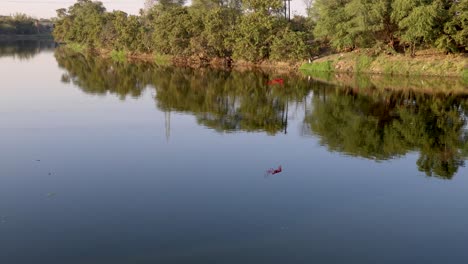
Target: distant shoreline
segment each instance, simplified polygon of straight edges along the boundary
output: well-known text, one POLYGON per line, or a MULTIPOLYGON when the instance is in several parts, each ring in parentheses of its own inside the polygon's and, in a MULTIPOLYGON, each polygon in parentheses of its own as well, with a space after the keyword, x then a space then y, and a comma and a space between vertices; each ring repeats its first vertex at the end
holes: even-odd
POLYGON ((52 40, 54 39, 52 35, 50 34, 43 34, 25 35, 14 35, 4 34, 0 34, 0 40, 52 40))

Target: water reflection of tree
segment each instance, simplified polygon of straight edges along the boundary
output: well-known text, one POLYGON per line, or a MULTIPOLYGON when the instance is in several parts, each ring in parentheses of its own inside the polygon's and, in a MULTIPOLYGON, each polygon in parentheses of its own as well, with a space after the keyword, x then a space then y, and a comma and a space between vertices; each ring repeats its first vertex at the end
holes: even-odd
POLYGON ((468 156, 468 132, 466 128, 466 119, 468 115, 468 97, 460 95, 441 94, 433 95, 402 90, 395 92, 378 89, 360 89, 344 88, 316 82, 307 82, 300 78, 286 78, 285 86, 266 86, 267 81, 272 79, 274 75, 258 72, 232 72, 217 70, 162 67, 143 63, 119 63, 81 55, 63 53, 59 50, 55 53, 59 65, 66 70, 63 81, 73 82, 85 92, 95 94, 117 94, 121 98, 128 96, 140 96, 145 87, 153 87, 156 91, 155 99, 157 107, 168 114, 166 118, 170 119, 170 112, 184 112, 194 115, 200 124, 219 131, 263 131, 269 134, 281 133, 287 131, 288 105, 297 102, 302 102, 311 93, 311 106, 306 105, 305 132, 319 137, 322 144, 335 151, 374 160, 384 160, 399 157, 411 152, 419 152, 417 167, 428 175, 449 179, 455 175, 459 167, 464 165, 464 161, 468 156))
POLYGON ((302 80, 290 80, 290 86, 300 88, 285 92, 285 88, 267 86, 267 81, 273 77, 267 73, 249 72, 231 72, 220 70, 196 70, 185 68, 158 67, 152 64, 115 62, 68 52, 64 50, 58 50, 55 55, 60 67, 68 71, 63 75, 62 81, 71 82, 87 93, 98 94, 114 93, 123 98, 128 95, 139 96, 145 87, 149 85, 156 88, 156 95, 157 107, 166 112, 187 112, 196 116, 198 123, 220 131, 233 131, 237 130, 250 131, 264 131, 270 134, 286 131, 287 123, 288 100, 299 100, 305 97, 308 92, 304 85, 298 85, 302 80))
POLYGON ((53 50, 55 47, 55 42, 50 40, 4 40, 0 42, 0 57, 12 57, 17 58, 21 60, 27 60, 32 58, 38 54, 42 51, 47 50, 53 50))
POLYGON ((232 131, 236 130, 253 131, 265 131, 271 135, 282 131, 286 132, 287 122, 288 101, 305 97, 308 91, 304 89, 298 89, 293 93, 283 93, 284 89, 280 87, 270 87, 266 85, 271 76, 265 73, 251 72, 234 72, 218 71, 196 72, 192 70, 171 69, 170 78, 159 78, 153 83, 157 89, 157 95, 158 107, 165 111, 187 111, 195 114, 199 123, 206 125, 220 131, 232 131))
POLYGON ((396 129, 408 142, 412 142, 413 146, 419 148, 420 152, 420 157, 417 163, 420 170, 425 172, 428 176, 435 175, 445 178, 450 178, 456 173, 459 167, 464 165, 464 158, 468 157, 463 152, 463 148, 467 143, 467 133, 464 129, 466 122, 466 100, 448 96, 449 97, 421 98, 414 104, 399 108, 400 121, 395 124, 396 129))
POLYGON ((117 63, 109 60, 105 60, 91 56, 87 56, 77 53, 68 52, 64 49, 60 49, 55 52, 55 56, 60 67, 67 71, 62 77, 62 82, 71 82, 87 93, 100 95, 104 95, 108 93, 117 94, 122 100, 129 96, 136 97, 140 96, 146 85, 147 76, 151 69, 149 65, 138 63, 117 63))
POLYGON ((327 146, 330 150, 377 160, 389 159, 403 155, 411 151, 419 151, 420 156, 417 162, 420 171, 424 172, 429 176, 434 176, 449 179, 455 175, 459 167, 464 165, 464 161, 467 157, 468 133, 465 128, 467 115, 467 97, 451 95, 435 95, 419 94, 411 92, 375 92, 368 94, 349 89, 339 89, 327 93, 323 92, 313 98, 313 109, 305 118, 305 122, 312 133, 319 136, 322 144, 327 146))

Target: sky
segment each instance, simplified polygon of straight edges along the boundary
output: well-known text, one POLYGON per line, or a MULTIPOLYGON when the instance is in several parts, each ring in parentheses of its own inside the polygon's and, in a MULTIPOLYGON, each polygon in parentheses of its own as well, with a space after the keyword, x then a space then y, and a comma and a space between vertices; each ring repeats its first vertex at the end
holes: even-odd
MULTIPOLYGON (((71 6, 75 1, 71 0, 0 0, 0 15, 8 15, 18 13, 23 13, 38 18, 49 18, 55 16, 55 10, 65 7, 71 6)), ((144 0, 102 0, 108 11, 115 10, 120 10, 132 14, 138 14, 139 9, 143 7, 144 0)), ((304 14, 305 7, 302 0, 292 0, 291 5, 292 9, 292 13, 304 14)))

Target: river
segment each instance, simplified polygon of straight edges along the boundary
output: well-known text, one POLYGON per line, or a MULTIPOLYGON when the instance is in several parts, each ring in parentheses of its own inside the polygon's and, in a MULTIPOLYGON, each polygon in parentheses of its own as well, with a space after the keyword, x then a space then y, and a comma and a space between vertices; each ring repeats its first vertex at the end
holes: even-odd
MULTIPOLYGON (((335 84, 328 79, 269 72, 175 68, 139 62, 117 62, 72 53, 49 42, 22 42, 0 43, 0 262, 7 264, 45 263, 49 264, 204 263, 467 263, 468 256, 468 170, 464 167, 468 157, 468 89, 446 90, 376 88, 335 84)), ((403 83, 392 76, 393 83, 403 83)), ((451 80, 437 79, 440 84, 451 80)))

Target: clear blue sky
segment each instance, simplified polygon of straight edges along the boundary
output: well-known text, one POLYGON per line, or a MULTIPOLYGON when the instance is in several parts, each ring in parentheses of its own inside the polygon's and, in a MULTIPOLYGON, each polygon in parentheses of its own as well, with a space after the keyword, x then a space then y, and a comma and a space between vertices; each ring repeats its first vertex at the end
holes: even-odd
MULTIPOLYGON (((39 18, 47 18, 55 16, 55 10, 60 8, 67 7, 73 4, 76 1, 70 0, 0 0, 0 15, 7 15, 17 13, 24 13, 39 18)), ((102 1, 108 10, 121 10, 133 14, 137 14, 139 9, 143 7, 144 0, 104 0, 102 1)), ((292 11, 299 14, 304 14, 304 10, 305 8, 302 0, 292 0, 292 11)))

